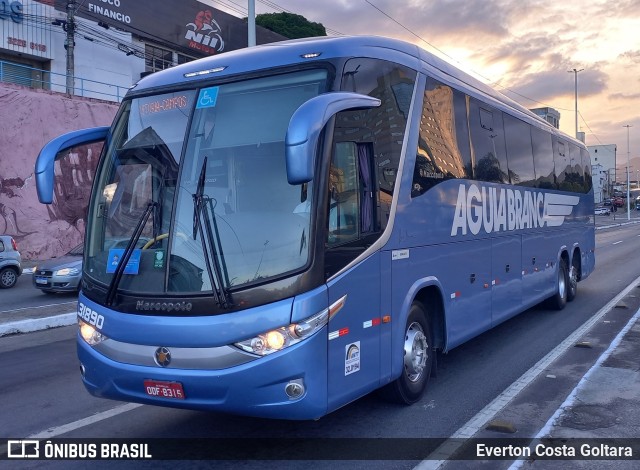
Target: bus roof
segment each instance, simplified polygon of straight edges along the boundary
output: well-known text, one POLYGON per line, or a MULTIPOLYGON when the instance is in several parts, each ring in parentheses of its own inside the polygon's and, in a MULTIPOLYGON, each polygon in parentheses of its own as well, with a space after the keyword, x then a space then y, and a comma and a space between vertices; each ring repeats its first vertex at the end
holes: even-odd
POLYGON ((583 147, 583 143, 559 131, 544 120, 518 103, 440 58, 414 44, 396 39, 377 36, 349 36, 345 37, 320 37, 283 41, 246 48, 204 58, 151 74, 143 78, 131 89, 136 94, 177 85, 183 85, 205 79, 219 78, 301 63, 306 60, 310 62, 342 57, 369 57, 393 61, 422 72, 446 83, 472 96, 479 98, 532 124, 569 139, 583 147), (309 58, 302 57, 311 54, 309 58))

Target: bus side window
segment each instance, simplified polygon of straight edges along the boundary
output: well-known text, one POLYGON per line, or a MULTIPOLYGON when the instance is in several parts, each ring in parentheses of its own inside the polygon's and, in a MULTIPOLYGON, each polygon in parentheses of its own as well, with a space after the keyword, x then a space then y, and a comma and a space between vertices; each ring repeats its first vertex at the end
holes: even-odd
POLYGON ((420 122, 420 131, 412 186, 411 197, 416 197, 424 194, 427 190, 441 182, 453 178, 473 178, 469 141, 469 136, 467 116, 467 101, 465 95, 429 77, 425 88, 422 114, 420 122))
POLYGON ((474 174, 476 179, 489 182, 510 184, 508 169, 503 128, 503 120, 501 111, 489 107, 472 98, 469 103, 470 109, 469 122, 471 141, 475 156, 474 174))
POLYGON ((533 146, 534 162, 536 178, 535 187, 542 189, 557 189, 553 153, 553 148, 551 134, 532 125, 531 132, 533 146))

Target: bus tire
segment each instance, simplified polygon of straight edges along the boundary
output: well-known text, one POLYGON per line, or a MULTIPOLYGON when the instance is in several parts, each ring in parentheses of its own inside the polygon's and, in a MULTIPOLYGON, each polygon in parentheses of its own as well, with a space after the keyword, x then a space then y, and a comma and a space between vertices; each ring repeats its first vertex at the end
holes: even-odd
POLYGON ((381 390, 383 395, 387 400, 397 403, 409 405, 419 401, 427 387, 434 361, 433 339, 429 318, 423 305, 419 302, 413 302, 406 322, 403 346, 404 350, 402 372, 399 378, 387 385, 381 390))
POLYGON ((568 270, 567 279, 568 283, 567 284, 567 301, 570 302, 574 300, 577 294, 578 282, 578 269, 574 262, 568 270))
POLYGON ((568 279, 568 268, 565 260, 561 259, 558 266, 558 274, 556 282, 556 293, 548 299, 548 306, 555 310, 562 310, 566 306, 567 300, 569 280, 568 279))

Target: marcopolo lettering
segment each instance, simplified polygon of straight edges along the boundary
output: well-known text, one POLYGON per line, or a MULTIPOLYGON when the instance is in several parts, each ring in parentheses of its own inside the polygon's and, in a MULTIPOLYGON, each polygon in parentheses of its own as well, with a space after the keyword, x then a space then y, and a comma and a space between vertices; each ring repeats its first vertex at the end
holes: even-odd
POLYGON ((485 233, 520 230, 530 228, 561 226, 579 202, 579 196, 548 193, 537 191, 484 186, 459 184, 457 200, 451 230, 451 236, 485 233))
POLYGON ((148 311, 150 310, 172 312, 171 311, 192 311, 192 303, 188 302, 159 302, 137 301, 136 304, 136 310, 141 310, 148 311))

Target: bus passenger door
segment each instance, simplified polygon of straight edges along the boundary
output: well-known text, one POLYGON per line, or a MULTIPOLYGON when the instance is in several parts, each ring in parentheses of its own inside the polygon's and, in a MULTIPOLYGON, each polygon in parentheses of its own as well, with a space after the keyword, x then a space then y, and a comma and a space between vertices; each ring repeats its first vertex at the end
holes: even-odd
POLYGON ((378 387, 380 378, 380 339, 381 323, 380 300, 381 277, 380 254, 376 252, 358 264, 335 276, 366 249, 376 237, 375 205, 371 199, 374 192, 372 186, 372 151, 370 145, 351 142, 337 142, 334 148, 329 175, 329 199, 325 262, 325 271, 328 279, 329 305, 340 305, 333 309, 329 322, 328 357, 328 391, 329 411, 339 407, 360 396, 364 393, 378 387))

